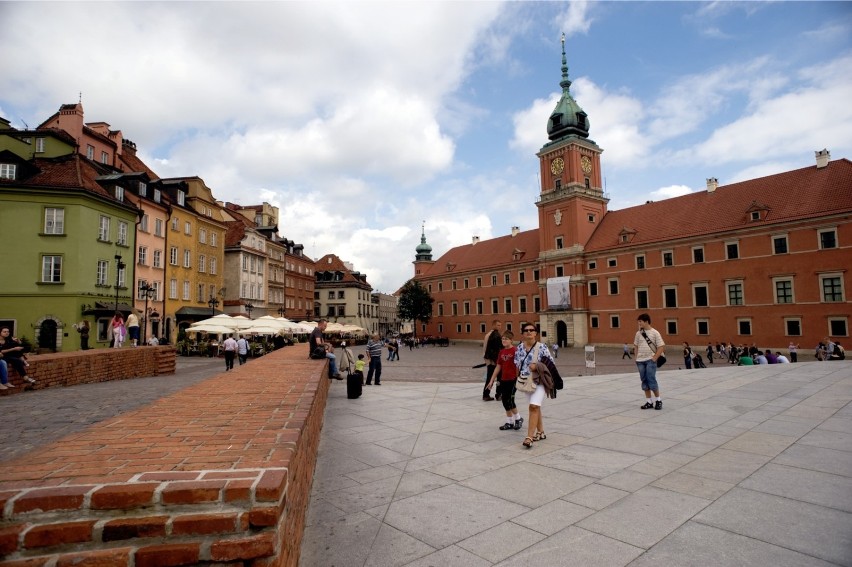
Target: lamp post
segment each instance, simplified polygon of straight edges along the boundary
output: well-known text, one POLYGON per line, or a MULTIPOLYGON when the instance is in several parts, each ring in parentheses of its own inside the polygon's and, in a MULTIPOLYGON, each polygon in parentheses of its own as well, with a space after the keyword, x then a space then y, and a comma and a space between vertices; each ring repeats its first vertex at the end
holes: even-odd
POLYGON ((145 304, 145 309, 143 315, 143 330, 142 343, 143 345, 147 344, 147 330, 149 313, 148 312, 148 303, 149 299, 153 299, 156 291, 156 289, 146 282, 146 283, 138 289, 144 294, 145 304))
POLYGON ((254 308, 254 306, 250 303, 246 303, 244 307, 248 313, 249 320, 250 318, 251 320, 251 312, 254 308))
POLYGON ((116 288, 115 311, 117 312, 119 311, 118 307, 119 295, 119 287, 121 271, 125 268, 125 264, 122 261, 122 257, 120 254, 116 254, 114 257, 116 261, 116 288))
POLYGON ((211 296, 210 300, 207 302, 211 309, 211 317, 216 315, 215 314, 215 308, 218 306, 219 302, 216 298, 211 296))
POLYGON ((280 317, 284 318, 286 311, 283 305, 279 307, 277 311, 280 317))

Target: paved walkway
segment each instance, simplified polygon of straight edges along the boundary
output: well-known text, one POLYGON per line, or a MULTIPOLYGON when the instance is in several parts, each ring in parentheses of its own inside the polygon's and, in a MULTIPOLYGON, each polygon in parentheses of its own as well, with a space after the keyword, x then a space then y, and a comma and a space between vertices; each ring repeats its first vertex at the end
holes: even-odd
MULTIPOLYGON (((366 387, 360 400, 346 400, 344 382, 334 382, 329 396, 300 566, 536 566, 753 565, 757 566, 852 565, 852 362, 806 363, 745 368, 717 364, 705 370, 678 371, 672 362, 660 376, 665 409, 641 411, 636 368, 615 349, 598 350, 597 376, 586 376, 581 351, 562 351, 558 361, 568 387, 543 405, 548 438, 528 450, 522 448, 523 431, 498 431, 503 419, 500 403, 481 400, 480 350, 470 345, 403 351, 399 362, 384 362, 383 386, 366 387)), ((180 357, 176 375, 42 390, 0 398, 4 427, 0 429, 0 462, 117 414, 132 410, 222 371, 222 360, 180 357)))
MULTIPOLYGON (((343 383, 333 383, 326 413, 300 565, 304 567, 397 566, 415 567, 558 566, 801 566, 852 565, 852 362, 818 362, 745 368, 719 364, 701 370, 661 371, 663 411, 642 410, 636 369, 626 359, 619 374, 566 378, 566 389, 542 407, 548 437, 528 450, 521 446, 525 431, 499 431, 504 416, 498 402, 481 402, 480 370, 469 370, 478 351, 466 346, 403 353, 401 362, 386 363, 382 387, 366 387, 360 400, 347 400, 343 383), (416 376, 433 378, 442 373, 451 383, 415 383, 416 376)), ((611 351, 608 364, 621 364, 611 351)), ((569 370, 564 353, 559 364, 569 370)))

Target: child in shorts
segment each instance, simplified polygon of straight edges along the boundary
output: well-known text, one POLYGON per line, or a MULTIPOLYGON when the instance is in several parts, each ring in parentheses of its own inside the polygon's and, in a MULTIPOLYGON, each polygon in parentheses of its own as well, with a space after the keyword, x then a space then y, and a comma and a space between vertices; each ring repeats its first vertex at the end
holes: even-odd
POLYGON ((524 420, 519 414, 515 402, 515 384, 517 376, 517 369, 514 362, 516 348, 513 344, 513 333, 507 330, 502 335, 502 341, 503 349, 499 352, 496 366, 488 385, 488 390, 492 387, 495 381, 499 379, 499 386, 501 393, 501 401, 505 410, 506 422, 498 428, 501 430, 519 430, 524 420))

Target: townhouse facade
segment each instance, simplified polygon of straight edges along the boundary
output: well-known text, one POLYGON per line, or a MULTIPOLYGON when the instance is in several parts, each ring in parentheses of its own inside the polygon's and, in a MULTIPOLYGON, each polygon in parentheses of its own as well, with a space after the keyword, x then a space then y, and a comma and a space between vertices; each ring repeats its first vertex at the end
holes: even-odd
POLYGON ((378 332, 378 306, 373 304, 372 289, 365 274, 355 271, 353 266, 343 261, 335 254, 328 254, 316 260, 314 318, 325 317, 331 322, 357 326, 372 332, 378 332))
POLYGON ((546 125, 549 141, 538 151, 541 185, 537 200, 538 228, 524 232, 514 227, 509 235, 452 248, 435 260, 423 234, 415 250, 414 277, 428 288, 436 302, 432 321, 418 330, 423 333, 479 342, 492 319, 502 321, 505 328, 517 331, 525 322, 537 325, 544 340, 567 346, 632 344, 638 314, 648 312, 668 344, 703 345, 724 342, 782 349, 791 343, 810 348, 825 337, 848 342, 850 309, 848 295, 852 249, 852 164, 847 158, 833 161, 827 149, 815 152, 816 164, 784 173, 726 185, 710 177, 704 191, 615 211, 608 210, 609 199, 602 189, 601 148, 589 137, 590 119, 571 95, 564 46, 562 54, 562 95, 546 125))

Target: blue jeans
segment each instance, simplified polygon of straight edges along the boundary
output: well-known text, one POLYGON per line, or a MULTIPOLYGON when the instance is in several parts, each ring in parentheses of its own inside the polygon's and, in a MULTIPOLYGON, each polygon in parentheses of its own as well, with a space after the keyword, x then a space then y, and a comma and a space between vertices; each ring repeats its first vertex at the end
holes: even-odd
POLYGON ((656 377, 657 366, 655 361, 651 360, 645 361, 637 361, 636 363, 639 371, 641 382, 642 391, 652 390, 653 391, 658 391, 659 389, 656 377))
POLYGON ((330 360, 330 374, 333 376, 338 374, 337 368, 336 357, 333 353, 326 353, 326 358, 330 360))
POLYGON ((380 381, 382 370, 382 364, 381 355, 373 357, 370 357, 369 370, 366 379, 366 384, 372 384, 373 376, 375 372, 375 383, 380 385, 380 381))
POLYGON ((4 384, 4 385, 8 383, 8 372, 7 365, 5 360, 0 359, 0 383, 4 384))

